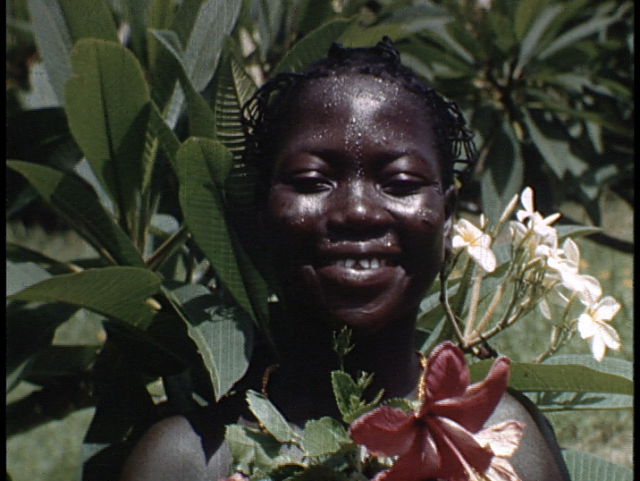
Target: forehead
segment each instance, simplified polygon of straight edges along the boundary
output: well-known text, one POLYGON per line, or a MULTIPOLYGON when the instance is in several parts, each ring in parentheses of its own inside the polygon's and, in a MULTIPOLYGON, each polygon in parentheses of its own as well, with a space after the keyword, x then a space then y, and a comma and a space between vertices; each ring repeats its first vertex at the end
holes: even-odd
POLYGON ((303 142, 343 142, 366 141, 370 144, 385 144, 399 148, 424 148, 435 151, 435 134, 433 128, 433 116, 425 101, 398 82, 362 74, 346 74, 329 77, 324 77, 307 81, 287 102, 281 116, 282 135, 280 145, 303 142))

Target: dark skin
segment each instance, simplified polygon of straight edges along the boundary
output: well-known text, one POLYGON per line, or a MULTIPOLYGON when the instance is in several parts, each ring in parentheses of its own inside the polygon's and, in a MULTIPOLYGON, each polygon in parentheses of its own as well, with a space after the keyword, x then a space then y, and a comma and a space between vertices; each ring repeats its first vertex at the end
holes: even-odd
MULTIPOLYGON (((384 389, 385 397, 413 397, 422 370, 414 348, 415 320, 421 298, 439 271, 449 248, 455 193, 454 187, 444 185, 430 117, 420 98, 396 84, 370 76, 356 74, 312 80, 301 90, 283 120, 283 134, 277 153, 263 220, 271 242, 274 263, 279 274, 282 300, 287 312, 274 330, 280 349, 280 366, 270 377, 266 392, 290 422, 301 427, 306 420, 328 415, 339 418, 330 384, 329 372, 339 366, 331 342, 334 331, 346 325, 352 330, 355 347, 345 358, 345 369, 354 374, 361 370, 375 374, 371 392, 384 389)), ((191 418, 173 417, 152 427, 131 455, 122 480, 192 479, 215 480, 228 474, 229 453, 222 441, 224 425, 239 419, 249 419, 241 396, 224 401, 228 404, 191 418)), ((548 481, 563 480, 542 433, 524 406, 507 394, 487 424, 504 419, 518 419, 529 425, 514 463, 523 480, 548 481)))

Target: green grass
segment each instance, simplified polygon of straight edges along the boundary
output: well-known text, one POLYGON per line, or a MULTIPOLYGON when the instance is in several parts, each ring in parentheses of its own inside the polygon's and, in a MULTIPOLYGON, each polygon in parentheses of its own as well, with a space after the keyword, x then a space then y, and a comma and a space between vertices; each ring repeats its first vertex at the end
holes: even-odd
MULTIPOLYGON (((80 479, 80 470, 82 439, 92 417, 93 409, 86 409, 59 421, 54 421, 24 434, 13 437, 7 443, 7 468, 14 481, 72 481, 80 479)), ((633 467, 632 451, 633 439, 633 411, 589 411, 581 413, 551 413, 549 417, 554 425, 561 445, 567 448, 585 451, 626 466, 633 467)), ((612 295, 623 304, 623 308, 612 323, 622 335, 623 347, 619 352, 608 352, 609 356, 633 361, 633 290, 632 280, 633 258, 630 254, 621 254, 580 238, 579 243, 588 265, 584 267, 586 272, 600 278, 606 295, 612 295)), ((536 318, 534 322, 530 320, 505 331, 491 343, 499 351, 508 354, 516 361, 530 360, 545 348, 548 337, 548 326, 536 318)), ((50 237, 37 228, 27 231, 17 224, 7 229, 7 241, 15 241, 64 260, 90 256, 92 251, 71 233, 50 237)), ((90 316, 80 316, 58 329, 56 343, 94 342, 102 335, 100 325, 90 316)), ((605 200, 604 230, 621 238, 630 240, 632 235, 632 211, 618 203, 605 200)), ((588 344, 577 336, 560 353, 589 353, 588 344)), ((23 384, 9 396, 12 400, 29 392, 32 388, 23 384)), ((580 210, 575 206, 565 206, 564 210, 579 219, 580 210)))

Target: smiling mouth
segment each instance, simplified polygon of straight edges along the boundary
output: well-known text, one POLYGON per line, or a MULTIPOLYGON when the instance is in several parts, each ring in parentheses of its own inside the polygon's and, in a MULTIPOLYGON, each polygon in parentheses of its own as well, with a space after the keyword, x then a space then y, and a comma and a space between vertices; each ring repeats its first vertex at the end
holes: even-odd
POLYGON ((361 257, 357 258, 353 257, 348 257, 333 259, 329 261, 328 265, 333 265, 358 270, 366 270, 383 268, 389 266, 395 266, 396 264, 391 258, 373 256, 371 257, 361 257))

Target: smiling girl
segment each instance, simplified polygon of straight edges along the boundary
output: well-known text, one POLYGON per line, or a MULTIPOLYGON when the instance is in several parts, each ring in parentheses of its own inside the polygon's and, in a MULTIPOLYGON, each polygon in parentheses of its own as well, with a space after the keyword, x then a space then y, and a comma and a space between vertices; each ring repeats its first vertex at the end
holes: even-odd
MULTIPOLYGON (((330 372, 338 368, 338 359, 332 347, 333 333, 345 326, 352 330, 354 347, 345 360, 344 370, 354 375, 361 370, 374 375, 370 393, 384 389, 384 398, 416 398, 423 367, 414 347, 415 324, 420 301, 442 267, 451 247, 451 233, 456 194, 454 179, 457 164, 472 161, 473 144, 456 107, 422 84, 415 74, 401 64, 398 53, 386 40, 371 49, 347 49, 334 45, 327 57, 299 74, 280 74, 262 87, 245 110, 250 143, 244 158, 260 171, 257 198, 260 229, 276 279, 279 302, 272 319, 272 333, 277 349, 277 369, 256 361, 238 393, 190 417, 175 416, 153 426, 132 453, 123 475, 123 480, 215 480, 229 475, 230 453, 223 440, 225 423, 253 423, 244 400, 244 388, 259 386, 292 424, 300 428, 307 420, 325 416, 339 417, 331 385, 330 372)), ((568 479, 555 438, 534 408, 506 393, 488 424, 511 418, 526 424, 521 446, 511 461, 522 481, 552 481, 568 479)))

